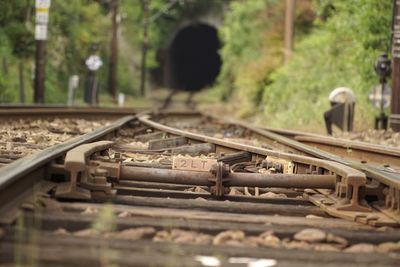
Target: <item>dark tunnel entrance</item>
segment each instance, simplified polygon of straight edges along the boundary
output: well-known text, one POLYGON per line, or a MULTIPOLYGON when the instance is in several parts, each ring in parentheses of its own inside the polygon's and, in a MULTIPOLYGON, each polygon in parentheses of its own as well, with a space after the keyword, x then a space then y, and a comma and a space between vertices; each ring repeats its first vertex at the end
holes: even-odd
POLYGON ((196 91, 213 84, 220 71, 221 65, 221 60, 218 51, 220 47, 217 31, 214 27, 203 24, 196 24, 185 28, 180 31, 175 38, 170 48, 171 78, 173 88, 192 91, 196 91))

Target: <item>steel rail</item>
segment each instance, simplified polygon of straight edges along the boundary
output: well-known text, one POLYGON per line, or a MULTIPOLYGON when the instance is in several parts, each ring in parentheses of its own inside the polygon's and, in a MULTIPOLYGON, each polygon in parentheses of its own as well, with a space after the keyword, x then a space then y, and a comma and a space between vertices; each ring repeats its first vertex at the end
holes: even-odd
MULTIPOLYGON (((366 163, 362 163, 353 159, 340 156, 300 142, 295 137, 295 131, 278 131, 284 135, 294 136, 294 139, 283 136, 249 124, 244 122, 227 118, 223 118, 213 115, 214 114, 203 113, 203 116, 216 120, 222 121, 230 124, 240 126, 268 139, 274 143, 278 143, 298 151, 302 152, 307 155, 330 161, 334 161, 346 166, 356 169, 366 174, 368 178, 376 181, 390 187, 394 190, 400 191, 400 173, 382 166, 381 167, 366 163)), ((391 161, 397 163, 400 167, 400 158, 395 157, 397 152, 393 153, 392 149, 389 153, 385 154, 383 148, 378 151, 380 152, 383 160, 389 157, 391 161)), ((311 138, 319 138, 319 135, 313 134, 306 134, 311 138)), ((397 193, 393 192, 392 195, 396 198, 398 198, 397 193)), ((361 152, 364 151, 362 147, 358 146, 361 152)), ((392 202, 399 202, 395 198, 392 202)), ((373 153, 371 151, 367 153, 373 153)), ((334 147, 339 147, 335 145, 334 147)))
POLYGON ((335 154, 340 154, 342 157, 357 160, 364 161, 368 163, 382 163, 400 168, 400 149, 382 145, 368 143, 360 141, 348 140, 347 139, 331 137, 317 134, 296 131, 277 129, 265 127, 256 127, 262 130, 280 135, 289 139, 296 140, 302 143, 319 149, 325 151, 330 151, 335 150, 335 154))
POLYGON ((0 192, 8 185, 18 179, 22 176, 30 172, 48 162, 60 156, 67 151, 79 145, 97 140, 102 137, 118 129, 122 126, 135 118, 134 116, 126 116, 105 127, 95 130, 92 132, 79 136, 60 144, 50 147, 32 155, 18 160, 0 169, 0 192))
MULTIPOLYGON (((9 209, 12 202, 18 201, 19 196, 20 197, 32 196, 32 190, 36 183, 43 179, 46 175, 46 164, 61 156, 71 149, 82 144, 98 140, 112 133, 135 118, 134 116, 127 116, 115 121, 109 125, 86 134, 79 136, 60 144, 48 148, 29 156, 18 160, 0 169, 0 213, 4 212, 9 209), (30 193, 26 193, 29 189, 30 193)), ((10 220, 4 216, 2 219, 10 220)))
MULTIPOLYGON (((345 158, 311 146, 300 142, 294 139, 286 137, 281 135, 249 124, 244 122, 227 118, 223 118, 213 115, 214 114, 203 113, 203 116, 216 120, 222 121, 230 124, 239 126, 249 130, 261 136, 268 138, 273 142, 278 143, 304 153, 306 155, 311 156, 330 161, 334 161, 358 170, 368 175, 368 177, 377 181, 394 187, 400 189, 400 174, 394 171, 389 170, 385 168, 359 162, 353 159, 345 158)), ((280 130, 278 131, 284 135, 290 135, 295 136, 295 131, 290 131, 280 130)), ((393 148, 387 155, 392 157, 398 152, 392 152, 393 148)), ((308 134, 311 139, 320 136, 315 134, 308 134)), ((400 167, 400 157, 394 160, 398 161, 400 167)), ((382 148, 379 153, 383 154, 384 149, 382 148)))
POLYGON ((27 107, 23 106, 19 107, 8 107, 0 106, 0 119, 31 118, 46 118, 63 117, 96 118, 102 117, 103 118, 110 118, 121 117, 130 115, 134 115, 138 113, 142 112, 146 109, 118 108, 104 108, 82 107, 40 107, 42 106, 27 107))
POLYGON ((346 140, 344 139, 329 137, 317 134, 288 130, 277 129, 265 127, 254 126, 245 122, 229 118, 222 117, 206 112, 200 112, 197 114, 192 114, 200 117, 202 116, 216 121, 220 121, 231 125, 235 125, 243 128, 249 130, 263 139, 268 139, 268 144, 272 147, 288 152, 317 157, 323 159, 332 160, 358 168, 362 161, 362 165, 368 164, 370 168, 380 169, 373 165, 389 166, 400 169, 400 149, 357 141, 346 140), (331 153, 332 149, 336 152, 331 153))
MULTIPOLYGON (((213 238, 222 231, 231 230, 242 230, 245 234, 245 238, 255 237, 266 231, 272 232, 282 241, 296 242, 294 235, 305 228, 319 228, 327 234, 335 234, 345 239, 351 245, 361 242, 369 242, 377 246, 383 242, 397 242, 398 230, 383 232, 359 225, 354 222, 336 219, 304 218, 305 215, 313 215, 323 211, 311 206, 304 206, 294 203, 288 203, 289 199, 284 199, 286 206, 278 206, 266 203, 251 204, 232 201, 201 201, 197 199, 184 200, 157 198, 151 193, 152 198, 145 198, 125 196, 118 193, 115 197, 104 196, 80 203, 41 197, 48 203, 43 210, 27 211, 23 213, 23 220, 40 222, 40 229, 35 233, 41 238, 19 239, 20 235, 28 236, 29 232, 20 225, 11 227, 12 231, 7 230, 1 241, 0 263, 7 264, 13 263, 18 255, 30 255, 32 246, 37 246, 41 253, 34 255, 37 265, 86 265, 90 263, 101 264, 104 247, 111 249, 111 258, 106 258, 107 262, 124 265, 146 265, 153 264, 163 266, 167 262, 176 263, 178 257, 184 255, 183 260, 186 265, 201 265, 192 258, 196 255, 216 255, 227 259, 232 256, 243 257, 265 258, 266 251, 271 253, 273 261, 280 265, 300 266, 311 262, 321 265, 321 258, 323 263, 350 265, 372 263, 376 265, 387 265, 396 266, 398 259, 395 253, 379 254, 375 253, 363 254, 348 254, 340 252, 322 252, 280 248, 253 247, 243 242, 243 247, 236 248, 228 243, 218 246, 205 245, 164 243, 150 241, 151 236, 155 237, 161 231, 167 232, 174 228, 181 230, 195 230, 199 233, 209 235, 213 238), (113 214, 112 224, 115 228, 115 234, 121 234, 125 230, 135 230, 139 227, 148 228, 152 226, 157 233, 140 238, 143 240, 126 240, 104 235, 86 235, 78 236, 78 232, 89 230, 98 221, 99 214, 88 212, 94 210, 100 211, 110 200, 113 204, 112 210, 113 214), (63 235, 59 230, 64 230, 67 234, 63 235), (175 251, 171 257, 171 248, 175 251)), ((191 141, 203 138, 220 142, 221 146, 231 150, 246 148, 241 150, 253 151, 253 161, 255 154, 279 156, 299 163, 310 164, 327 170, 311 169, 324 175, 313 174, 304 176, 326 182, 329 189, 339 178, 340 173, 350 178, 362 173, 349 167, 333 162, 237 144, 191 134, 183 131, 191 141)), ((284 174, 265 175, 255 175, 260 178, 254 186, 266 178, 271 179, 277 178, 282 181, 273 181, 284 187, 295 179, 300 179, 303 174, 289 175, 284 174)), ((88 140, 90 142, 109 137, 122 126, 129 125, 140 128, 156 128, 141 125, 136 121, 129 123, 134 116, 124 122, 120 120, 120 125, 99 137, 88 140)), ((20 181, 36 177, 40 179, 45 178, 47 164, 42 165, 16 180, 20 181)), ((140 172, 137 167, 131 167, 122 165, 122 177, 125 168, 129 168, 136 177, 148 177, 153 170, 147 167, 145 172, 140 172)), ((248 185, 250 180, 234 173, 240 181, 248 185)), ((3 196, 0 189, 0 207, 4 204, 1 200, 3 196)), ((60 157, 71 147, 51 159, 60 157)), ((178 134, 178 129, 171 128, 175 131, 171 135, 178 134)), ((88 160, 97 160, 86 154, 88 160)), ((8 189, 16 183, 5 185, 8 189)), ((11 191, 14 198, 20 196, 11 191)), ((165 177, 170 178, 169 169, 165 177)))
MULTIPOLYGON (((260 134, 263 134, 272 138, 276 141, 294 148, 321 159, 330 160, 346 165, 366 173, 368 177, 376 180, 382 183, 398 188, 400 188, 400 174, 393 171, 388 170, 382 167, 378 167, 370 164, 366 164, 356 161, 353 159, 343 158, 335 154, 330 153, 317 148, 312 147, 309 145, 304 144, 296 140, 293 140, 286 137, 280 136, 276 134, 250 126, 244 122, 237 124, 248 128, 260 134)), ((396 161, 400 163, 400 158, 396 158, 396 161)), ((382 153, 381 149, 378 153, 382 153)))
MULTIPOLYGON (((241 150, 264 156, 285 159, 301 165, 302 164, 314 166, 328 170, 342 177, 339 184, 337 184, 336 193, 339 197, 343 192, 352 193, 351 199, 352 213, 346 213, 323 203, 329 198, 328 195, 313 196, 306 193, 305 197, 315 204, 319 206, 331 215, 354 220, 374 225, 386 224, 393 225, 398 225, 400 221, 398 214, 400 207, 399 193, 400 191, 400 174, 395 172, 367 164, 360 163, 356 161, 342 158, 336 155, 309 146, 296 141, 252 126, 246 123, 229 120, 222 120, 222 123, 238 126, 248 130, 257 137, 257 135, 263 137, 276 144, 281 144, 291 149, 286 149, 289 153, 276 151, 242 144, 213 137, 205 136, 201 134, 180 130, 164 125, 153 120, 148 115, 138 117, 141 122, 150 127, 176 135, 180 135, 196 141, 208 142, 213 143, 223 148, 222 151, 232 149, 241 150), (361 203, 357 204, 357 200, 367 203, 364 198, 367 195, 375 198, 378 200, 370 204, 381 213, 368 214, 369 208, 364 207, 361 203), (296 154, 296 151, 304 152, 303 155, 296 154), (344 188, 353 188, 350 192, 344 188), (367 179, 366 177, 372 180, 371 184, 367 179)), ((210 118, 215 120, 219 119, 214 116, 202 115, 210 118)), ((158 116, 153 115, 157 120, 163 117, 159 115, 158 116)))
POLYGON ((300 142, 310 144, 319 144, 337 147, 348 149, 355 149, 367 152, 373 152, 374 154, 387 155, 395 156, 400 164, 400 149, 396 149, 388 146, 379 145, 375 144, 371 144, 359 141, 355 141, 337 138, 324 136, 307 136, 297 135, 294 139, 300 142))
POLYGON ((258 127, 245 122, 228 118, 223 118, 211 114, 205 113, 202 115, 212 119, 221 121, 225 121, 228 123, 242 127, 269 139, 274 142, 276 142, 312 156, 325 159, 337 161, 343 164, 348 164, 346 159, 344 157, 352 155, 347 152, 352 149, 358 150, 363 153, 378 154, 382 156, 382 159, 389 158, 391 162, 395 163, 396 165, 400 166, 400 150, 385 146, 356 141, 352 141, 338 138, 328 137, 322 135, 286 130, 281 130, 258 127), (345 150, 345 152, 341 152, 339 156, 321 149, 319 145, 326 145, 330 147, 345 150), (314 144, 318 147, 314 147, 310 144, 314 144))
POLYGON ((212 143, 229 149, 233 149, 245 151, 265 156, 270 156, 289 160, 301 163, 319 166, 343 176, 354 177, 365 177, 365 174, 348 166, 343 165, 337 162, 327 161, 329 160, 320 159, 277 151, 243 144, 237 142, 229 141, 213 137, 205 136, 201 134, 194 133, 170 127, 154 121, 149 118, 149 115, 139 115, 137 120, 150 127, 173 134, 186 137, 198 141, 212 143))

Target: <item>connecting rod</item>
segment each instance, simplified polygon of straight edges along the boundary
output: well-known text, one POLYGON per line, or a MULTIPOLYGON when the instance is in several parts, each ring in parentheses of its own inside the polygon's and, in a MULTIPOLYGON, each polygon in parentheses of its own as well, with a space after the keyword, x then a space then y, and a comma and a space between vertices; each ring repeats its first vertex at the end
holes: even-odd
MULTIPOLYGON (((238 186, 261 187, 301 188, 335 189, 336 175, 320 175, 298 174, 272 174, 250 173, 229 173, 227 180, 224 184, 224 186, 238 186)), ((211 172, 198 172, 178 170, 162 169, 152 168, 134 167, 121 165, 119 177, 120 180, 128 180, 152 182, 182 184, 202 186, 211 186, 215 184, 211 181, 216 178, 211 172)))

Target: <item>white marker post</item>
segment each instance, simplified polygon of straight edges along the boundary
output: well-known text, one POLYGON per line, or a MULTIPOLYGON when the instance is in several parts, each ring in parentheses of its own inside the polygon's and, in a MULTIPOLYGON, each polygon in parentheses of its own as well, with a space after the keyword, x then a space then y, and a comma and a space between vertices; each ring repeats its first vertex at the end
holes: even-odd
POLYGON ((79 76, 77 75, 72 75, 71 77, 70 75, 68 86, 68 99, 67 106, 69 107, 73 106, 74 96, 75 98, 75 92, 79 84, 79 76))

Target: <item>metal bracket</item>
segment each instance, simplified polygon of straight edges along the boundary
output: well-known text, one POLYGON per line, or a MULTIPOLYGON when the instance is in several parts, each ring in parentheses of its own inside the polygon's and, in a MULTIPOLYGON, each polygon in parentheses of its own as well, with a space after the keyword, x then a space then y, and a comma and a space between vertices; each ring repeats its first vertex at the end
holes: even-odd
POLYGON ((216 185, 211 187, 211 193, 216 196, 218 197, 222 197, 226 192, 225 191, 224 183, 228 181, 229 179, 228 177, 230 172, 230 168, 228 164, 224 164, 223 162, 219 162, 215 164, 211 168, 210 172, 214 175, 215 178, 211 179, 208 180, 211 181, 216 185))
MULTIPOLYGON (((386 207, 393 207, 391 208, 384 208, 385 210, 374 205, 370 206, 365 200, 366 182, 366 177, 357 174, 357 172, 352 173, 346 170, 347 175, 339 173, 336 173, 337 177, 336 185, 334 191, 321 189, 315 190, 306 190, 303 197, 318 206, 323 210, 334 217, 338 217, 374 226, 399 226, 399 220, 394 218, 393 213, 398 212, 397 208, 399 199, 396 200, 396 193, 388 191, 386 195, 386 207)), ((342 165, 345 169, 347 166, 342 165)))
POLYGON ((373 202, 373 207, 392 219, 396 222, 397 222, 397 226, 400 225, 400 187, 391 186, 383 189, 383 193, 385 197, 384 201, 378 201, 374 203, 373 202))
POLYGON ((91 193, 94 192, 105 194, 111 194, 113 193, 111 184, 107 182, 106 178, 108 174, 107 170, 100 168, 99 169, 97 164, 88 164, 90 156, 97 152, 104 151, 112 146, 113 142, 109 141, 101 141, 79 146, 69 151, 66 155, 64 163, 64 168, 69 174, 69 182, 64 183, 57 185, 57 189, 55 195, 58 198, 83 199, 91 199, 91 193))

